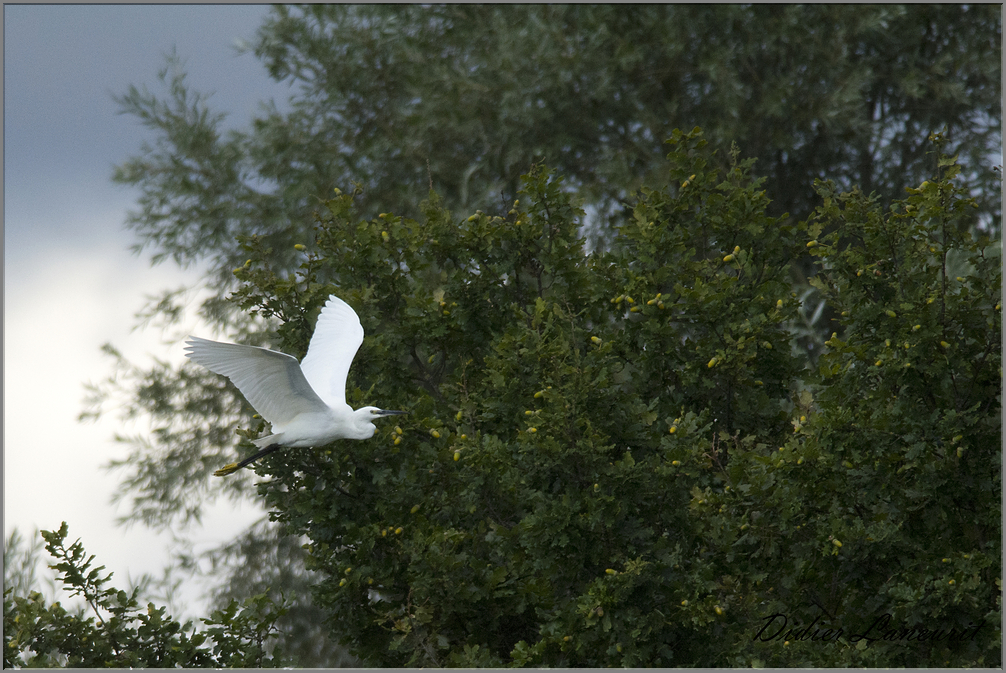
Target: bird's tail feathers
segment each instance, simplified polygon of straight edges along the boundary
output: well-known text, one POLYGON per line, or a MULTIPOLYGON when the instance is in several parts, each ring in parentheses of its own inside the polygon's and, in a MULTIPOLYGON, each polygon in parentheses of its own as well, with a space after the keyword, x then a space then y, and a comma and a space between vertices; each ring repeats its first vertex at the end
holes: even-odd
POLYGON ((279 443, 282 439, 282 433, 278 434, 274 434, 258 439, 252 441, 258 448, 263 449, 269 447, 270 445, 279 443))

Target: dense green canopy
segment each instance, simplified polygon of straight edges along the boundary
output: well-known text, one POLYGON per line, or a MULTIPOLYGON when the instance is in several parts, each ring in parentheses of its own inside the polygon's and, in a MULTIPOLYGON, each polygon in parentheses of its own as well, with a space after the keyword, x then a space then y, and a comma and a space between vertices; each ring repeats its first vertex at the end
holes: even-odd
POLYGON ((823 177, 889 199, 902 197, 904 185, 921 183, 935 168, 927 161, 926 135, 946 129, 949 154, 960 153, 986 226, 999 227, 999 176, 991 169, 1001 153, 1001 11, 993 5, 337 5, 277 6, 251 47, 275 79, 289 82, 294 91, 289 106, 267 107, 251 128, 226 135, 204 100, 188 91, 176 69, 167 99, 134 88, 121 99, 123 108, 158 130, 156 147, 119 167, 116 180, 142 188, 141 208, 129 223, 152 252, 186 262, 209 257, 222 274, 243 260, 233 240, 236 234, 260 234, 279 244, 305 234, 310 212, 334 188, 365 187, 358 206, 367 217, 386 210, 414 217, 429 187, 436 189, 449 209, 505 213, 532 161, 544 161, 562 172, 584 202, 593 235, 604 240, 629 213, 634 190, 662 179, 662 144, 674 128, 703 127, 710 142, 724 153, 735 140, 746 156, 758 157, 774 213, 806 218, 814 207, 813 180, 823 177))
MULTIPOLYGON (((298 633, 283 642, 302 665, 330 665, 338 656, 325 635, 372 665, 1000 666, 1001 319, 1000 314, 1001 9, 990 5, 311 6, 277 6, 250 47, 274 76, 294 87, 289 104, 268 105, 249 128, 223 131, 223 117, 187 86, 177 59, 161 73, 167 97, 134 87, 118 100, 154 131, 154 141, 116 169, 115 179, 142 191, 128 225, 156 260, 206 264, 209 296, 199 313, 230 339, 303 355, 323 300, 335 292, 357 309, 368 335, 350 373, 350 403, 410 409, 408 419, 371 439, 275 454, 250 471, 219 481, 209 476, 265 427, 237 391, 220 377, 190 367, 138 369, 118 356, 115 377, 94 391, 92 414, 112 395, 126 398, 126 414, 149 416, 154 432, 131 438, 120 496, 131 504, 128 520, 158 527, 193 522, 213 497, 263 497, 279 526, 257 528, 212 556, 231 572, 218 598, 254 596, 249 621, 298 633), (283 619, 263 604, 269 590, 301 593, 283 619), (894 635, 886 640, 852 639, 887 614, 894 635), (798 631, 811 625, 844 632, 826 643, 798 631)), ((188 297, 179 291, 148 305, 144 318, 177 321, 188 297)), ((254 629, 226 655, 267 664, 254 629)), ((22 600, 9 604, 42 620, 43 606, 22 600)), ((17 631, 25 644, 39 620, 17 631)))
POLYGON ((1000 247, 970 234, 975 205, 957 183, 961 168, 946 157, 938 174, 886 213, 860 192, 840 193, 830 181, 817 185, 823 203, 806 223, 766 215, 767 197, 745 161, 721 171, 699 133, 674 133, 665 188, 644 193, 607 251, 584 257, 577 210, 557 176, 536 168, 506 214, 453 218, 434 197, 417 222, 390 214, 360 221, 348 193, 327 202, 318 217, 314 246, 293 279, 271 268, 261 239, 245 240, 251 263, 237 270, 240 304, 282 316, 279 338, 291 352, 303 352, 312 317, 333 290, 356 306, 368 334, 350 376, 350 400, 410 410, 398 428, 384 427, 371 442, 342 442, 317 452, 289 452, 263 461, 258 489, 279 522, 310 540, 308 564, 323 575, 313 594, 350 650, 369 665, 536 666, 742 665, 899 666, 996 664, 999 660, 1000 456, 1000 247), (785 326, 797 313, 787 268, 806 253, 824 263, 813 280, 840 314, 817 368, 807 369, 785 326), (834 642, 784 642, 755 636, 775 613, 806 627, 816 618, 846 634, 834 642), (855 639, 886 613, 893 621, 885 628, 975 631, 973 640, 855 639))

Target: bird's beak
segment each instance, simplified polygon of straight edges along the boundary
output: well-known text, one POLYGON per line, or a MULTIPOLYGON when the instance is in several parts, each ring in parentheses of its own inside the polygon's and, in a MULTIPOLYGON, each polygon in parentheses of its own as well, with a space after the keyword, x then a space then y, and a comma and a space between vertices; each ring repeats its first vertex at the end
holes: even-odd
POLYGON ((404 415, 408 413, 407 411, 391 410, 379 410, 373 413, 377 414, 375 415, 381 416, 404 415))

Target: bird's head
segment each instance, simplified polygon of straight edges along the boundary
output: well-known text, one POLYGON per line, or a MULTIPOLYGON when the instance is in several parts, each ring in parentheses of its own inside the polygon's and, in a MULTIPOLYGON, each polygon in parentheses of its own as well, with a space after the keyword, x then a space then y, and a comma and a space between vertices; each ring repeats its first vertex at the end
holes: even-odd
POLYGON ((407 411, 385 410, 371 406, 366 406, 356 410, 353 414, 354 418, 354 424, 364 439, 372 437, 376 431, 376 427, 372 421, 382 417, 407 414, 407 411))

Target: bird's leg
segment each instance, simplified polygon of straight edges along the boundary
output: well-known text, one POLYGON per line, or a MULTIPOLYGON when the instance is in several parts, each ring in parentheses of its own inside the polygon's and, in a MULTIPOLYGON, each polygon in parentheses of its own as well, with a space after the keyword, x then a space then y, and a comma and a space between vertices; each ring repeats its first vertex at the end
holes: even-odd
POLYGON ((222 477, 230 474, 240 469, 264 456, 276 451, 282 447, 277 443, 269 446, 246 458, 237 463, 232 463, 214 472, 214 476, 222 477))

